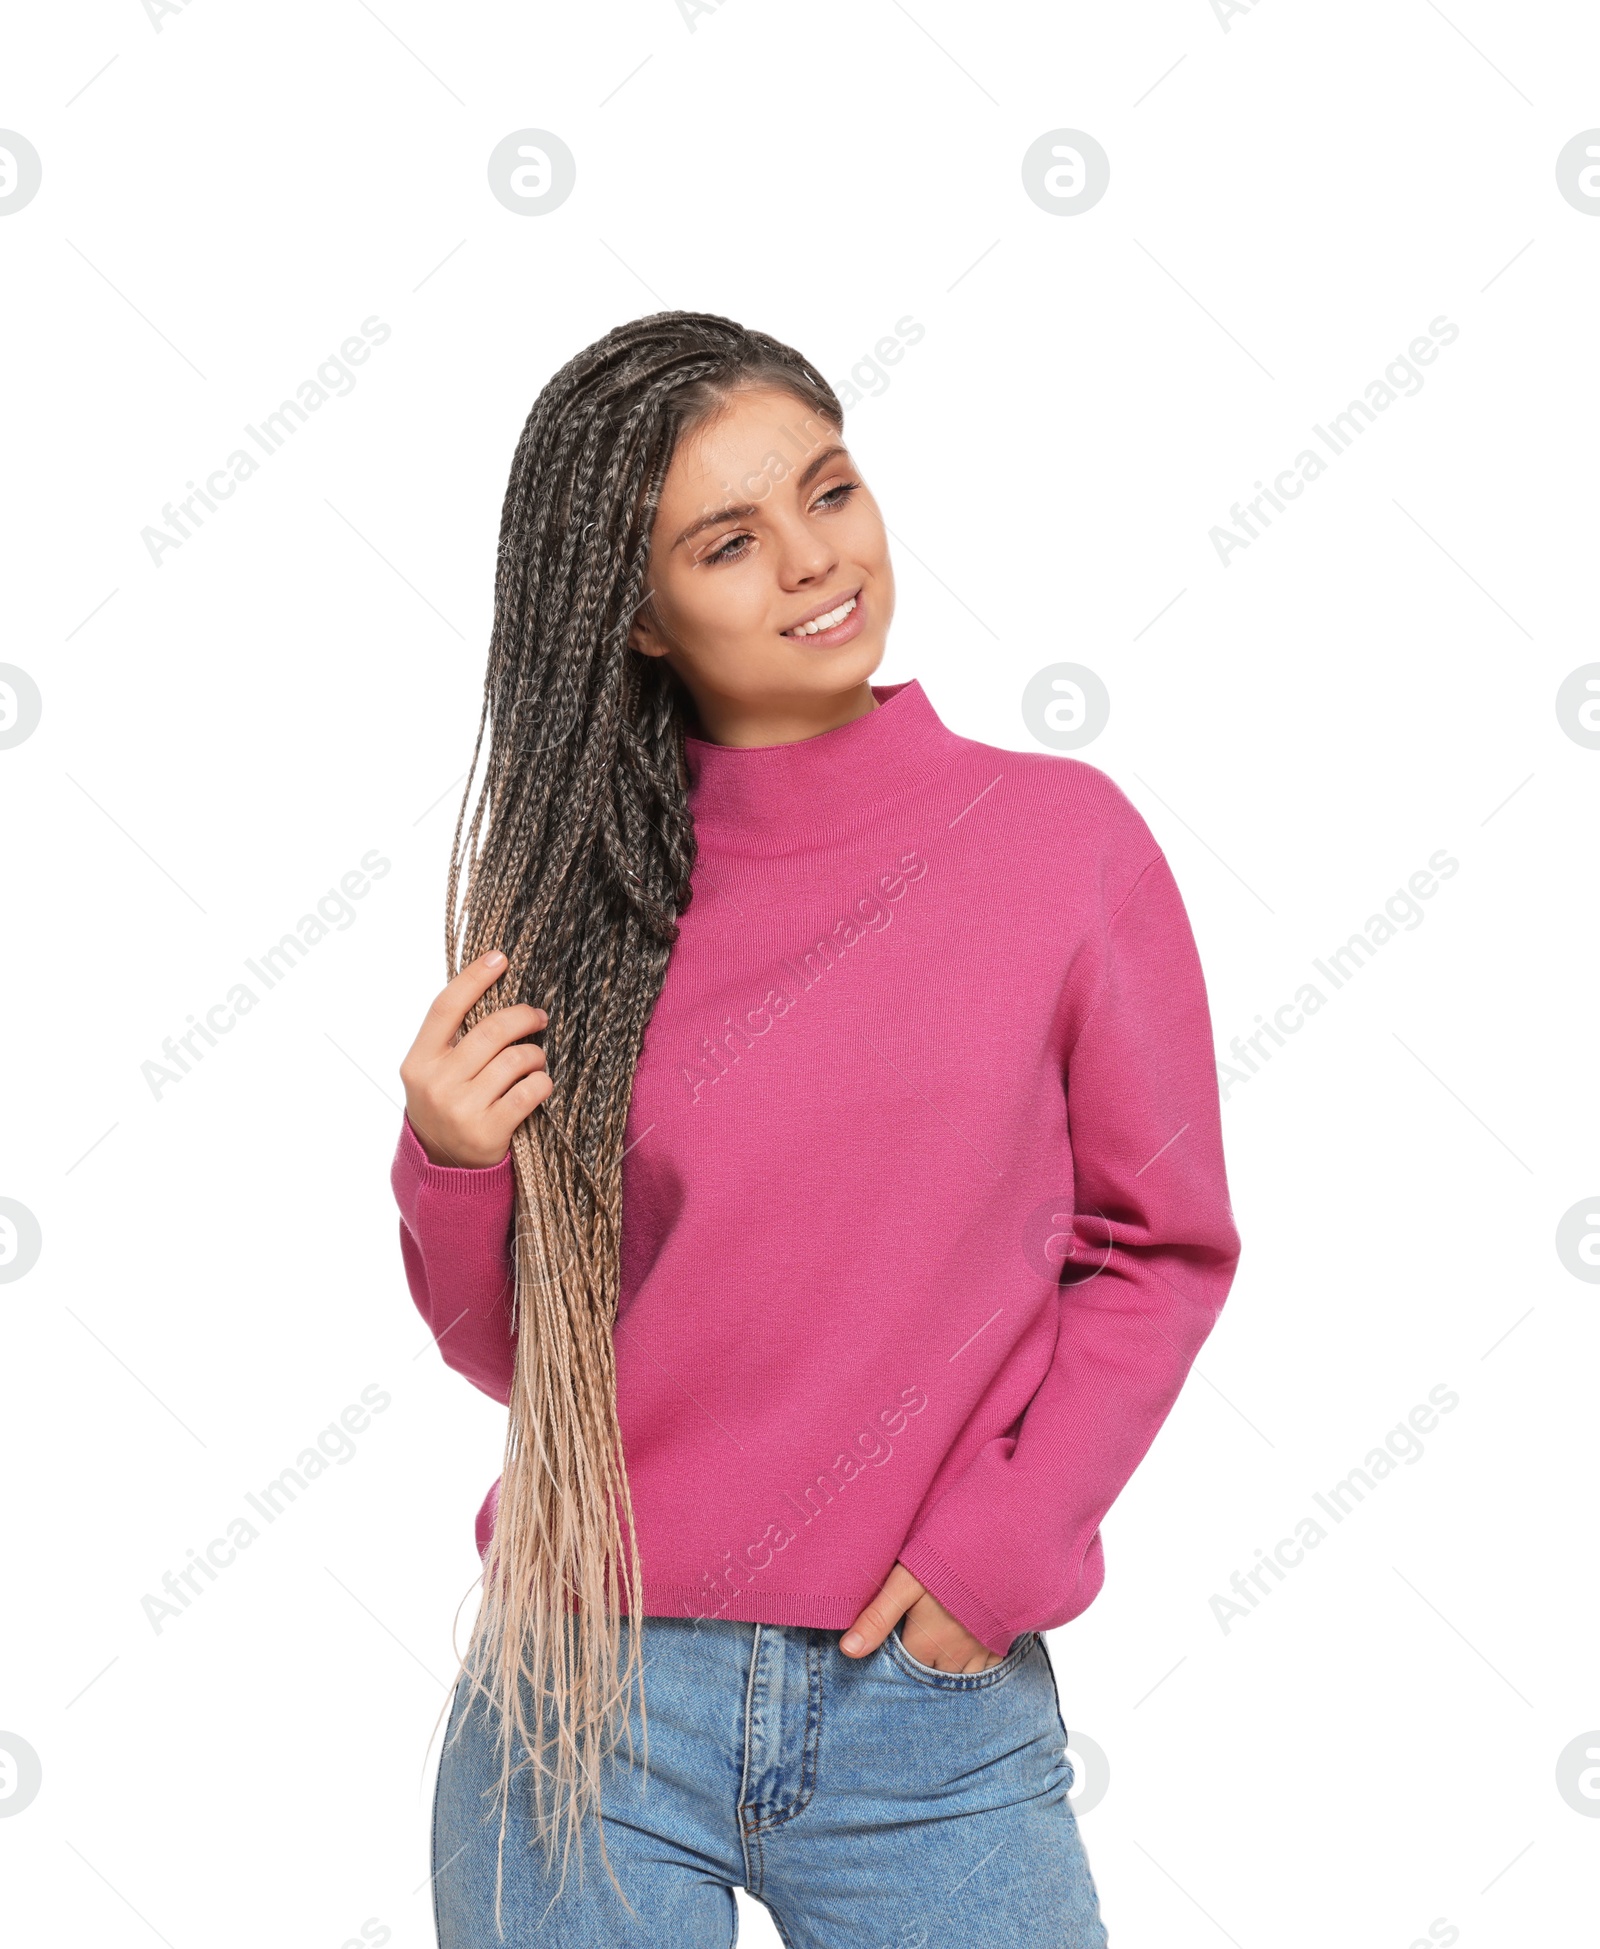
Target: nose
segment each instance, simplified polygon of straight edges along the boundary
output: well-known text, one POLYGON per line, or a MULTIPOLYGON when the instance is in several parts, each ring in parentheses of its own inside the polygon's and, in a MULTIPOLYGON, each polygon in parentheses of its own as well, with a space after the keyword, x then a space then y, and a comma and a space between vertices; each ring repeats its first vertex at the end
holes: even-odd
POLYGON ((826 581, 832 574, 838 563, 838 553, 824 533, 805 524, 798 524, 792 532, 786 532, 780 544, 781 552, 778 571, 781 584, 788 591, 800 591, 826 581))

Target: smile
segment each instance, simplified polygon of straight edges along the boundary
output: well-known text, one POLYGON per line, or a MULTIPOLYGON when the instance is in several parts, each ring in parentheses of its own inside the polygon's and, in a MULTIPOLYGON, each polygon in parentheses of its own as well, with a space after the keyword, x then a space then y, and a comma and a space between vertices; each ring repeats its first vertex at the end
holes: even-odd
POLYGON ((852 594, 836 607, 808 621, 783 632, 787 636, 794 638, 808 637, 838 626, 856 609, 859 595, 852 594))

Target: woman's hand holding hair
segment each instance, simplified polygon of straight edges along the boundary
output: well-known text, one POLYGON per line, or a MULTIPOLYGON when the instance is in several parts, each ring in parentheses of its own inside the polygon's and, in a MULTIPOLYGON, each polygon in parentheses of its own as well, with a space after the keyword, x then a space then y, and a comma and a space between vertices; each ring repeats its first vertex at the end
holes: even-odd
POLYGON ((431 1162, 445 1167, 489 1168, 507 1155, 513 1132, 553 1091, 544 1049, 523 1039, 548 1025, 547 1011, 527 1004, 510 1005, 487 1016, 463 1034, 464 1016, 504 972, 507 957, 497 949, 468 964, 435 998, 399 1071, 405 1088, 407 1117, 431 1162))

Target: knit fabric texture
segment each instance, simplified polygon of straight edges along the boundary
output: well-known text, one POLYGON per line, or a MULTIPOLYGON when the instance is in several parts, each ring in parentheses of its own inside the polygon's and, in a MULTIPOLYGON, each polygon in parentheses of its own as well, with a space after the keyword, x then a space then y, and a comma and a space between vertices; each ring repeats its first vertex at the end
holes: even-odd
MULTIPOLYGON (((1104 1580, 1100 1524, 1160 1429, 1228 1294, 1240 1252, 1226 1181, 1207 994, 1190 923, 1169 865, 1137 809, 1105 772, 1077 758, 996 748, 950 731, 914 680, 872 688, 878 707, 842 727, 790 744, 742 749, 690 738, 687 747, 698 852, 692 891, 634 1077, 624 1161, 616 1388, 648 1613, 847 1628, 898 1560, 993 1653, 1082 1613, 1104 1580)), ((391 1171, 407 1282, 445 1362, 498 1402, 509 1400, 514 1355, 511 1161, 480 1170, 435 1166, 405 1120, 391 1171)), ((480 1552, 496 1515, 493 1488, 477 1516, 480 1552)))

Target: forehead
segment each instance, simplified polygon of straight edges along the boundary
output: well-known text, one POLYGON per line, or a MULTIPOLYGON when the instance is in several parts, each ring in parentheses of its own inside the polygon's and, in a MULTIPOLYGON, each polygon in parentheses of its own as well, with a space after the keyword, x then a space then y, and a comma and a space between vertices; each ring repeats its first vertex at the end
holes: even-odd
POLYGON ((815 414, 802 400, 785 390, 765 386, 740 389, 729 396, 722 410, 686 433, 677 445, 664 487, 663 500, 713 503, 748 474, 763 469, 775 454, 789 471, 799 471, 814 454, 839 441, 840 433, 815 414))

